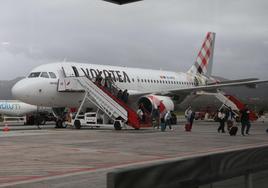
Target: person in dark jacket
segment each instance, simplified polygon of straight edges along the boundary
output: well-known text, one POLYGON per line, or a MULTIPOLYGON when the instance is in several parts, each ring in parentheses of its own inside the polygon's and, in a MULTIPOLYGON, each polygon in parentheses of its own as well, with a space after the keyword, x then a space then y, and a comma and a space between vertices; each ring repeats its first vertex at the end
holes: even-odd
POLYGON ((153 127, 159 129, 160 119, 160 106, 157 106, 157 108, 154 108, 152 114, 152 120, 154 123, 153 122, 153 127))
POLYGON ((218 128, 218 132, 226 133, 225 132, 225 119, 226 113, 225 115, 224 111, 222 107, 220 111, 219 111, 217 115, 219 120, 220 126, 218 128))
POLYGON ((128 102, 128 95, 129 97, 128 91, 126 88, 123 92, 122 96, 122 100, 126 103, 128 102))
POLYGON ((121 89, 120 89, 117 94, 117 98, 121 100, 122 98, 123 93, 121 89))
POLYGON ((245 127, 246 129, 246 134, 249 135, 249 131, 251 126, 249 119, 249 116, 250 112, 247 105, 245 105, 245 106, 241 111, 240 109, 241 125, 242 125, 241 128, 241 133, 244 137, 245 136, 244 131, 245 133, 245 127))

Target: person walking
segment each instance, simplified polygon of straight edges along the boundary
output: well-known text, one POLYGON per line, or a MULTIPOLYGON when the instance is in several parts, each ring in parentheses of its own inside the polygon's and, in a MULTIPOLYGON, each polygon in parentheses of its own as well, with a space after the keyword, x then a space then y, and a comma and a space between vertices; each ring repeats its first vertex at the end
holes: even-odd
POLYGON ((234 122, 235 115, 231 108, 229 106, 228 109, 226 111, 227 127, 228 131, 230 128, 231 127, 233 126, 234 122))
POLYGON ((185 110, 185 117, 186 119, 190 116, 188 115, 192 113, 191 106, 187 106, 189 107, 185 110))
POLYGON ((190 113, 188 118, 189 124, 189 131, 191 131, 195 117, 195 112, 194 111, 190 111, 192 112, 190 113))
POLYGON ((191 106, 190 106, 186 109, 185 113, 185 117, 187 122, 186 121, 185 127, 185 131, 191 131, 191 123, 190 119, 191 121, 191 116, 193 112, 191 109, 191 106))
POLYGON ((221 109, 218 113, 217 115, 219 120, 220 126, 219 124, 218 131, 218 132, 222 131, 220 132, 225 133, 225 114, 223 108, 221 108, 221 109))
POLYGON ((170 111, 166 111, 168 112, 166 113, 164 118, 165 120, 165 127, 168 126, 170 130, 173 130, 171 124, 171 115, 170 111))
POLYGON ((242 110, 240 110, 241 122, 241 133, 244 137, 245 136, 244 131, 245 133, 245 127, 246 129, 246 134, 249 135, 249 131, 251 126, 249 119, 249 116, 250 112, 247 105, 246 104, 242 110))
POLYGON ((165 117, 166 112, 164 111, 163 110, 160 114, 160 123, 161 131, 164 132, 166 128, 165 117))
POLYGON ((159 129, 160 117, 160 106, 157 106, 157 108, 154 108, 152 114, 152 120, 154 123, 153 122, 153 127, 159 129))
POLYGON ((238 128, 235 124, 235 114, 231 108, 232 107, 228 107, 226 114, 227 124, 227 129, 230 135, 231 136, 235 136, 237 132, 238 128))

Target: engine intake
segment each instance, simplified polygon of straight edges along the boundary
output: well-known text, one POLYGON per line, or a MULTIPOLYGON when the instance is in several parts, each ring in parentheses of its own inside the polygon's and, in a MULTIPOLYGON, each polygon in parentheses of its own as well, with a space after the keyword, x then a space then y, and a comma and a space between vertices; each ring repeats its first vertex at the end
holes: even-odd
POLYGON ((160 106, 160 110, 161 112, 166 111, 173 111, 174 109, 174 104, 171 98, 170 97, 155 95, 148 95, 141 97, 138 101, 138 105, 139 105, 143 104, 144 108, 149 112, 151 113, 153 109, 158 107, 159 106, 160 106))

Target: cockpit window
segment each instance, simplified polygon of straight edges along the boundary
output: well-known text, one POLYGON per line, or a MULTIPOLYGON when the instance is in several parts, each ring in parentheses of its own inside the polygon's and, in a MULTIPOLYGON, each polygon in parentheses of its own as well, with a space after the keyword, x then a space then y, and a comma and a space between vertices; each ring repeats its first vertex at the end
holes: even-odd
POLYGON ((27 77, 29 78, 33 78, 40 77, 38 76, 42 73, 40 72, 34 72, 30 73, 31 74, 27 77))
POLYGON ((42 72, 41 75, 41 77, 45 78, 49 78, 49 76, 47 72, 42 72))
POLYGON ((53 78, 57 78, 55 73, 51 72, 49 72, 50 77, 53 78))

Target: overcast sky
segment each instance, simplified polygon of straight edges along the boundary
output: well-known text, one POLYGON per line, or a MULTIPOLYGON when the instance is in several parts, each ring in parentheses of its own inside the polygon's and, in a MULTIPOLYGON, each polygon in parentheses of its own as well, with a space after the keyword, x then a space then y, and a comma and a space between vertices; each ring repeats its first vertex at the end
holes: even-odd
POLYGON ((208 31, 216 32, 216 39, 214 55, 214 64, 212 74, 232 79, 250 77, 258 77, 262 79, 268 79, 268 0, 201 0, 146 0, 121 6, 105 2, 101 0, 0 0, 0 80, 7 80, 26 75, 33 68, 41 64, 64 60, 88 63, 117 65, 171 70, 178 71, 187 71, 195 60, 203 39, 208 31))

